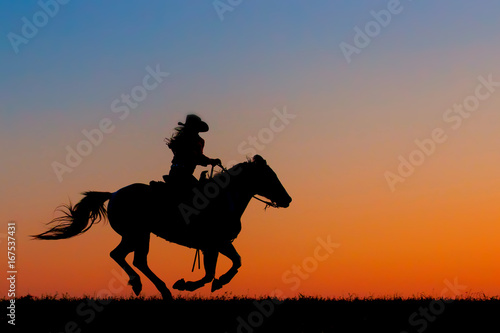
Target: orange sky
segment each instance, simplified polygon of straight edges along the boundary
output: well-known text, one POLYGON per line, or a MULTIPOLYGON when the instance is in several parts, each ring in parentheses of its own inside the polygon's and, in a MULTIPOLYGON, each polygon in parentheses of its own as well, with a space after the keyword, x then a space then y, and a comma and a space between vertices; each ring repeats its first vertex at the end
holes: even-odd
MULTIPOLYGON (((294 200, 289 208, 263 211, 263 204, 253 201, 243 217, 243 231, 234 243, 243 260, 243 266, 233 281, 215 295, 227 292, 239 295, 266 295, 279 288, 285 296, 304 294, 336 297, 351 294, 363 296, 438 294, 445 288, 445 281, 457 279, 471 291, 495 295, 499 293, 496 259, 500 249, 496 239, 500 230, 497 204, 499 179, 493 175, 499 159, 488 146, 490 125, 497 116, 494 112, 498 97, 480 109, 482 113, 465 125, 460 137, 453 132, 446 143, 392 193, 383 172, 397 170, 399 154, 408 154, 413 150, 411 138, 391 143, 383 132, 376 138, 362 132, 343 141, 335 139, 341 134, 327 131, 324 123, 316 123, 299 108, 286 107, 289 113, 298 115, 261 151, 294 200), (312 263, 319 238, 324 239, 339 245, 325 260, 312 263), (317 132, 309 130, 314 126, 319 128, 317 132), (299 274, 293 266, 302 267, 299 274), (298 134, 308 132, 305 138, 298 134)), ((18 236, 19 293, 36 295, 68 292, 73 295, 94 294, 109 287, 120 268, 107 256, 120 240, 109 226, 96 225, 86 234, 69 240, 51 241, 29 241, 27 235, 44 230, 43 223, 52 219, 55 206, 71 199, 74 203, 81 198, 78 193, 87 190, 113 191, 129 183, 157 179, 166 172, 171 155, 163 146, 161 135, 169 131, 151 125, 153 134, 134 132, 143 139, 141 151, 133 135, 125 134, 126 128, 119 130, 94 152, 92 156, 58 184, 45 159, 45 169, 26 176, 32 190, 26 192, 11 186, 15 195, 5 198, 9 213, 2 211, 3 220, 17 220, 18 236), (131 151, 147 160, 158 161, 146 166, 127 157, 131 151)), ((196 279, 202 276, 202 271, 190 272, 195 251, 173 245, 153 236, 149 258, 151 268, 170 286, 179 278, 196 279)), ((223 126, 216 117, 207 117, 214 131, 205 134, 207 155, 221 157, 224 161, 243 159, 237 152, 237 145, 222 142, 241 142, 268 125, 274 108, 284 110, 282 105, 274 105, 259 113, 259 118, 245 133, 236 130, 219 135, 215 132, 223 126)), ((228 259, 221 258, 217 271, 219 275, 229 268, 228 259)), ((153 296, 157 292, 149 281, 144 283, 144 294, 153 296)), ((120 289, 119 295, 130 295, 129 287, 120 289)), ((169 123, 174 123, 182 115, 168 116, 169 123)), ((414 136, 422 139, 429 130, 425 129, 414 136)), ((196 294, 211 295, 206 286, 196 294)))

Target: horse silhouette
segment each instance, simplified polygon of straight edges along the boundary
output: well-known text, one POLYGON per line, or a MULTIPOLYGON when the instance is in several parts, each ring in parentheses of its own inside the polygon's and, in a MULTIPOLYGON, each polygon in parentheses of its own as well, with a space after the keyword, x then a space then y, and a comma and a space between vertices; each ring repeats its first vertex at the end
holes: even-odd
POLYGON ((31 237, 35 239, 66 239, 83 233, 106 216, 113 230, 122 236, 121 242, 109 255, 123 268, 130 278, 129 282, 135 294, 139 295, 142 289, 141 278, 125 259, 127 255, 134 251, 133 265, 152 281, 164 299, 168 300, 172 298, 171 292, 163 281, 152 272, 147 263, 147 258, 151 233, 174 243, 202 251, 205 276, 198 281, 187 281, 180 279, 173 285, 174 289, 193 291, 212 281, 212 292, 221 288, 235 276, 241 266, 241 259, 232 243, 241 230, 241 217, 253 196, 260 195, 270 200, 269 204, 275 207, 288 207, 292 200, 274 172, 260 155, 255 155, 253 159, 236 165, 217 174, 212 178, 202 182, 194 188, 190 197, 180 201, 175 191, 155 190, 154 186, 136 183, 125 187, 113 193, 107 192, 85 192, 82 200, 74 206, 68 205, 61 211, 65 214, 54 219, 49 223, 57 223, 50 230, 31 237), (232 261, 232 268, 215 280, 215 270, 219 252, 232 261), (103 205, 109 200, 107 210, 103 205))

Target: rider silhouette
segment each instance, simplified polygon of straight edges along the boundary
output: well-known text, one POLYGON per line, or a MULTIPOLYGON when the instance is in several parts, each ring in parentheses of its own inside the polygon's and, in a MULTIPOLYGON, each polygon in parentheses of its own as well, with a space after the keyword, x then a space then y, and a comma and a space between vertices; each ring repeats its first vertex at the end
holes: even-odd
POLYGON ((171 149, 174 155, 169 175, 169 179, 175 184, 180 186, 180 188, 191 188, 196 185, 198 181, 193 175, 195 169, 197 165, 206 166, 210 164, 214 166, 221 164, 220 159, 213 159, 209 158, 203 154, 203 150, 205 142, 198 134, 202 132, 207 132, 209 128, 208 124, 203 121, 196 114, 187 115, 185 123, 178 122, 179 127, 174 128, 176 131, 170 139, 166 139, 167 146, 171 149))

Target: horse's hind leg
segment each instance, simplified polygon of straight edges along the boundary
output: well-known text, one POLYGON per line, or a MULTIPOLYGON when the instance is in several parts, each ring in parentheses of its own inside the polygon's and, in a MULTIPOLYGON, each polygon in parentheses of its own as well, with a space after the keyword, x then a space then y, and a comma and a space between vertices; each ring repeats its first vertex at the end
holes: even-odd
POLYGON ((237 274, 238 270, 241 266, 241 258, 232 244, 232 242, 220 248, 220 253, 224 255, 229 258, 232 262, 232 267, 224 274, 218 279, 213 279, 211 290, 212 292, 221 288, 226 284, 230 282, 235 275, 237 274))
POLYGON ((124 270, 129 276, 129 283, 132 287, 133 291, 138 296, 142 289, 142 285, 139 276, 129 264, 125 260, 126 256, 134 250, 133 242, 128 238, 123 237, 120 243, 110 254, 111 258, 115 260, 124 270))
POLYGON ((172 300, 172 295, 170 291, 167 287, 165 283, 152 272, 148 265, 147 261, 147 257, 149 250, 150 233, 138 238, 135 249, 133 262, 134 266, 138 268, 145 276, 149 278, 160 292, 164 300, 172 300))

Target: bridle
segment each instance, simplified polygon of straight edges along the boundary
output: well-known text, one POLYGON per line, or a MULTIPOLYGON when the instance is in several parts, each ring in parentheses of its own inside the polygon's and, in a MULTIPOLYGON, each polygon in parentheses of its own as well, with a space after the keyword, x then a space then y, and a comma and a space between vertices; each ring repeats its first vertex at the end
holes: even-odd
MULTIPOLYGON (((267 210, 268 207, 279 208, 277 204, 273 202, 264 200, 260 198, 255 195, 253 195, 253 198, 265 204, 264 210, 267 210)), ((213 174, 215 166, 216 165, 212 165, 210 176, 210 178, 213 178, 213 174)), ((228 170, 221 164, 218 165, 224 172, 228 172, 228 170)))

